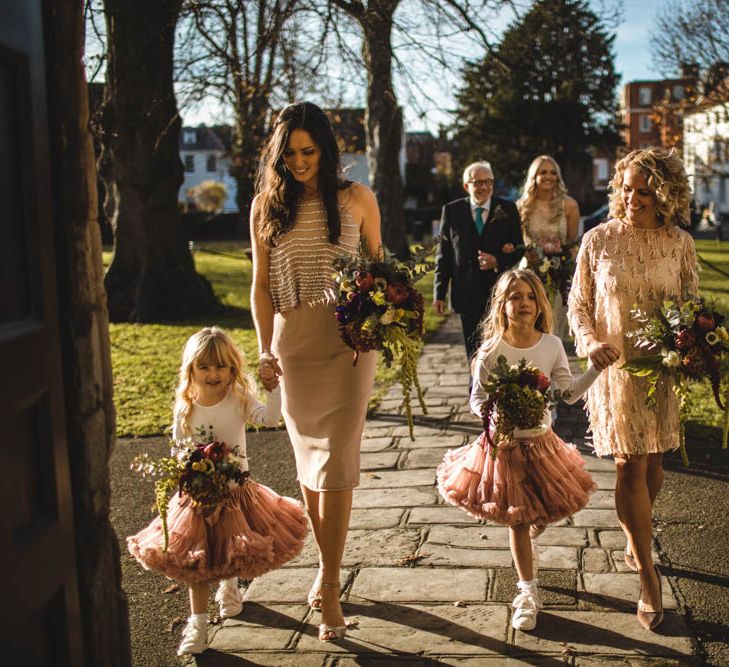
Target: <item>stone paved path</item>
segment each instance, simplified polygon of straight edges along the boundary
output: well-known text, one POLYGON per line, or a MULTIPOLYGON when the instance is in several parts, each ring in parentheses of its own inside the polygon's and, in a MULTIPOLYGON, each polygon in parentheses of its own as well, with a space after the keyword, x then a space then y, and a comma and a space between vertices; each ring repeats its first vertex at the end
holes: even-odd
POLYGON ((443 504, 434 487, 434 470, 447 448, 458 447, 479 434, 479 420, 469 412, 467 402, 468 375, 458 319, 452 315, 424 351, 418 367, 430 414, 417 419, 415 442, 409 439, 400 409, 399 387, 394 387, 382 403, 379 413, 367 422, 362 449, 362 484, 355 492, 351 527, 342 568, 344 616, 359 620, 342 643, 319 643, 315 629, 320 617, 303 603, 316 573, 317 556, 311 539, 302 555, 285 568, 257 579, 245 590, 244 613, 214 629, 210 649, 196 659, 199 666, 270 665, 345 667, 356 665, 580 665, 626 664, 635 665, 693 665, 693 645, 668 580, 663 579, 664 607, 669 611, 658 635, 642 630, 635 617, 634 606, 639 594, 638 576, 625 567, 621 556, 625 543, 613 509, 613 461, 596 459, 584 446, 585 420, 580 408, 561 406, 556 430, 563 438, 580 445, 598 488, 586 510, 548 529, 540 538, 540 586, 545 605, 535 630, 528 633, 516 632, 509 627, 516 581, 505 528, 477 522, 458 509, 443 504))

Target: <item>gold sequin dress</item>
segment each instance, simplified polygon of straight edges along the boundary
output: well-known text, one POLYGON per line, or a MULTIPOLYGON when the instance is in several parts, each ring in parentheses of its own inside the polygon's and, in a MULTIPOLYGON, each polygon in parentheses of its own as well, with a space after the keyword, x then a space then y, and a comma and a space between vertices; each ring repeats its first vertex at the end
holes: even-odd
POLYGON ((587 407, 595 452, 600 456, 657 453, 679 448, 678 402, 672 388, 666 384, 658 388, 655 406, 646 406, 647 379, 632 376, 619 368, 624 362, 638 354, 626 334, 636 327, 630 311, 635 305, 648 312, 656 310, 667 297, 681 298, 687 294, 696 294, 698 289, 697 259, 693 240, 688 233, 670 224, 657 229, 640 229, 619 220, 610 220, 585 234, 577 259, 577 268, 569 298, 568 315, 579 356, 587 355, 585 336, 592 334, 600 341, 614 344, 620 351, 620 359, 599 376, 587 393, 587 407))
POLYGON ((282 370, 282 412, 295 455, 298 478, 301 484, 312 490, 350 490, 359 484, 361 439, 369 397, 372 391, 376 362, 375 352, 360 353, 357 364, 353 367, 353 350, 344 344, 340 337, 334 311, 335 289, 332 260, 342 254, 355 254, 359 248, 359 225, 341 208, 341 233, 338 244, 329 244, 327 237, 326 212, 322 201, 301 202, 294 227, 269 250, 269 283, 275 313, 272 350, 279 359, 282 370))

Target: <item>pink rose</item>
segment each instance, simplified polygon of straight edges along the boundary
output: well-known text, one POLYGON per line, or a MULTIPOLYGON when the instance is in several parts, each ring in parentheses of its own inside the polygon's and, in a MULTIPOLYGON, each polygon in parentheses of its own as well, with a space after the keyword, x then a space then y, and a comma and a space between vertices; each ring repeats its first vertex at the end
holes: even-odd
POLYGON ((396 305, 401 304, 408 299, 409 295, 408 289, 404 285, 397 283, 391 283, 385 289, 385 296, 386 300, 396 305))
POLYGON ((363 291, 367 291, 371 289, 374 285, 374 279, 371 273, 367 271, 358 271, 355 276, 355 282, 358 288, 363 291))

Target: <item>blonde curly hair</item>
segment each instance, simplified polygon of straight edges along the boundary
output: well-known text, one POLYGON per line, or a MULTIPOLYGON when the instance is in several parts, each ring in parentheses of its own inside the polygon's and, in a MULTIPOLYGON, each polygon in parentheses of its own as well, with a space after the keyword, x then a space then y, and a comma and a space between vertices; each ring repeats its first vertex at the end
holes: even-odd
POLYGON ((557 173, 557 179, 552 192, 552 198, 550 202, 550 222, 555 223, 559 221, 564 214, 564 202, 567 195, 567 189, 563 179, 559 165, 554 158, 548 155, 540 155, 533 160, 528 169, 526 177, 521 190, 521 194, 516 203, 520 214, 523 231, 528 233, 528 222, 535 208, 537 200, 537 175, 542 165, 545 161, 551 162, 557 173))
POLYGON ((615 174, 610 183, 609 208, 610 217, 616 219, 624 219, 626 212, 622 199, 623 176, 629 167, 636 167, 646 179, 649 187, 656 197, 656 216, 665 223, 686 226, 690 225, 690 202, 692 194, 685 171, 683 162, 676 150, 652 147, 633 151, 616 163, 615 174))

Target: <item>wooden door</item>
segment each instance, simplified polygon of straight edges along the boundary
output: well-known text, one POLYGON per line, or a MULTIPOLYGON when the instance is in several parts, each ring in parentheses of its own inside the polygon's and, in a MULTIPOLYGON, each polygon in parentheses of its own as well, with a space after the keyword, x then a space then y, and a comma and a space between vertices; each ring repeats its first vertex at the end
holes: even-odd
POLYGON ((0 440, 0 599, 3 611, 0 626, 0 646, 4 665, 82 665, 83 659, 74 541, 72 497, 67 450, 57 305, 48 136, 41 0, 0 0, 0 421, 4 435, 0 440))

